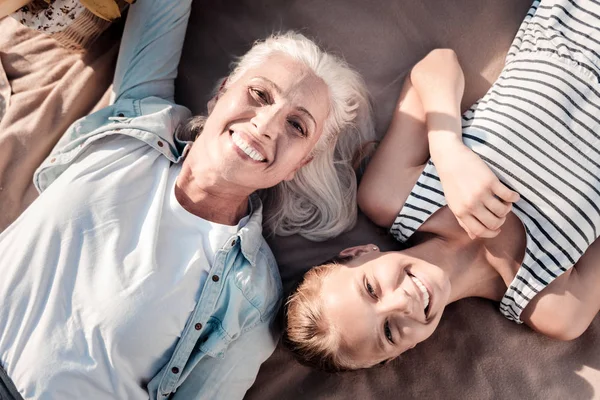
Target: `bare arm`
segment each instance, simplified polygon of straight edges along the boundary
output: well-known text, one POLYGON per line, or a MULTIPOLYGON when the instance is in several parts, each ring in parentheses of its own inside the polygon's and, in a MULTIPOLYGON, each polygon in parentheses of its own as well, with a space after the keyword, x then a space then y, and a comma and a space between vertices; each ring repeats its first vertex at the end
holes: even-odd
POLYGON ((410 75, 405 78, 404 84, 395 108, 393 118, 385 136, 379 145, 362 178, 358 191, 358 203, 360 208, 372 221, 381 226, 387 227, 391 226, 397 214, 405 202, 429 157, 429 150, 426 133, 425 114, 418 94, 412 83, 410 75))
POLYGON ((461 66, 454 52, 448 49, 439 49, 433 51, 412 70, 413 81, 421 99, 426 113, 429 147, 432 160, 436 167, 448 205, 460 225, 472 239, 479 237, 491 238, 497 235, 512 207, 512 203, 519 199, 519 195, 504 185, 482 159, 462 143, 462 126, 460 106, 464 90, 464 78, 461 66))
POLYGON ((569 340, 577 338, 587 329, 600 310, 600 255, 600 239, 596 239, 579 260, 574 267, 567 271, 557 278, 540 293, 532 299, 521 315, 521 319, 533 329, 551 337, 562 340, 569 340))
POLYGON ((397 105, 392 122, 365 174, 358 193, 359 207, 378 225, 390 227, 407 198, 430 155, 438 171, 448 204, 460 224, 471 237, 494 237, 511 209, 510 203, 518 200, 518 194, 505 187, 483 161, 462 143, 461 105, 464 88, 464 76, 455 53, 449 49, 435 49, 414 66, 406 80, 397 105))
POLYGON ((390 227, 409 195, 431 154, 432 159, 445 156, 444 148, 450 145, 462 149, 461 116, 460 105, 464 87, 464 78, 454 52, 448 49, 437 49, 432 51, 414 66, 405 80, 391 123, 385 136, 380 144, 363 177, 358 193, 358 203, 363 212, 379 226, 390 227))

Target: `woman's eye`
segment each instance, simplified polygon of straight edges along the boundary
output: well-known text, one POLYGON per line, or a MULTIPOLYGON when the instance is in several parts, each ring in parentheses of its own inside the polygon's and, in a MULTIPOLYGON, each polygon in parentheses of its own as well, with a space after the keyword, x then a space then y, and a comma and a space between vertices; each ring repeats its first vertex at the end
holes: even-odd
POLYGON ((250 89, 254 97, 262 103, 268 103, 268 97, 266 93, 259 89, 253 88, 250 89))
POLYGON ((288 123, 295 129, 299 132, 301 136, 305 136, 304 127, 303 129, 302 125, 297 122, 293 120, 289 120, 288 123))
POLYGON ((371 297, 376 298, 377 298, 375 291, 371 284, 367 281, 366 283, 366 287, 367 291, 371 297))
POLYGON ((390 321, 386 321, 384 325, 384 331, 386 338, 389 342, 393 344, 394 343, 390 327, 389 322, 390 321))

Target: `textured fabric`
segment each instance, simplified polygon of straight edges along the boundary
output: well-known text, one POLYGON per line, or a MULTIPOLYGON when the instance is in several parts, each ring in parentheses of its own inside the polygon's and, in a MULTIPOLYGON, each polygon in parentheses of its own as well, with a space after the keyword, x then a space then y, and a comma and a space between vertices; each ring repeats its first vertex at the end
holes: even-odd
POLYGON ((56 41, 45 35, 27 28, 11 18, 0 19, 0 98, 0 104, 5 104, 5 112, 0 122, 0 231, 4 230, 38 195, 32 180, 33 174, 65 131, 73 121, 91 112, 102 99, 112 79, 120 37, 120 26, 116 25, 98 40, 95 47, 86 54, 73 53, 57 45, 56 41))
MULTIPOLYGON (((600 4, 593 1, 545 0, 540 4, 535 2, 526 17, 509 51, 505 68, 488 93, 463 116, 463 142, 483 159, 503 182, 521 195, 520 201, 514 204, 514 212, 524 224, 527 241, 524 260, 501 302, 500 309, 507 318, 520 322, 520 314, 531 299, 557 277, 573 266, 598 236, 600 229, 600 115, 600 41, 594 38, 600 36, 600 4)), ((429 161, 390 230, 402 242, 411 236, 427 218, 445 204, 442 187, 433 163, 429 161)))
POLYGON ((26 5, 13 13, 11 17, 15 19, 24 25, 32 29, 42 31, 46 33, 53 33, 62 31, 76 19, 85 9, 79 0, 51 0, 49 4, 43 8, 35 8, 26 5))
MULTIPOLYGON (((49 35, 63 47, 70 50, 79 51, 88 49, 95 40, 112 24, 89 11, 79 0, 51 0, 49 4, 42 0, 34 0, 27 5, 14 12, 11 17, 31 29, 39 31, 49 35)), ((129 5, 124 0, 115 0, 122 12, 129 5)))
POLYGON ((0 351, 2 363, 25 399, 59 398, 105 398, 148 399, 148 392, 138 383, 150 381, 168 360, 197 302, 213 262, 214 254, 237 236, 237 227, 231 227, 214 249, 207 245, 211 223, 188 213, 177 201, 174 194, 175 182, 180 168, 142 141, 123 135, 112 135, 94 143, 0 236, 0 268, 3 278, 0 288, 0 297, 6 300, 0 310, 0 318, 4 333, 0 339, 0 351))

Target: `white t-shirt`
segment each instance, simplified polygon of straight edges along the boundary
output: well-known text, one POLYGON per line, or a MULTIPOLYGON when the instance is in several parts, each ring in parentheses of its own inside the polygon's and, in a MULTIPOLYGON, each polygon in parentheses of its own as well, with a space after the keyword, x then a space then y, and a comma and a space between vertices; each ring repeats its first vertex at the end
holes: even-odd
POLYGON ((0 357, 3 366, 25 399, 97 398, 147 399, 146 384, 168 360, 191 312, 195 306, 215 254, 241 226, 227 226, 211 223, 187 212, 175 199, 174 187, 181 165, 171 165, 170 161, 142 141, 125 136, 116 135, 102 139, 87 151, 71 166, 8 228, 0 236, 0 330, 0 357))

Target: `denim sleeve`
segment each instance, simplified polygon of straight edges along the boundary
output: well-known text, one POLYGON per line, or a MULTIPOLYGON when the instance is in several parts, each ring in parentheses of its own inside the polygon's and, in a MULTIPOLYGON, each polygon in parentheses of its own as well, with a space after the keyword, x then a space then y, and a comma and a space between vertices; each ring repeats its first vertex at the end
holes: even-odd
POLYGON ((246 392, 253 384, 258 373, 260 366, 273 352, 280 336, 267 322, 262 324, 243 334, 238 339, 231 343, 222 359, 218 358, 205 357, 197 364, 183 383, 170 399, 175 400, 201 400, 223 399, 232 400, 243 399, 246 392))
POLYGON ((174 101, 174 83, 181 54, 191 7, 191 0, 141 0, 130 6, 120 48, 114 79, 111 103, 115 103, 121 99, 141 99, 152 96, 156 96, 170 101, 174 101))

